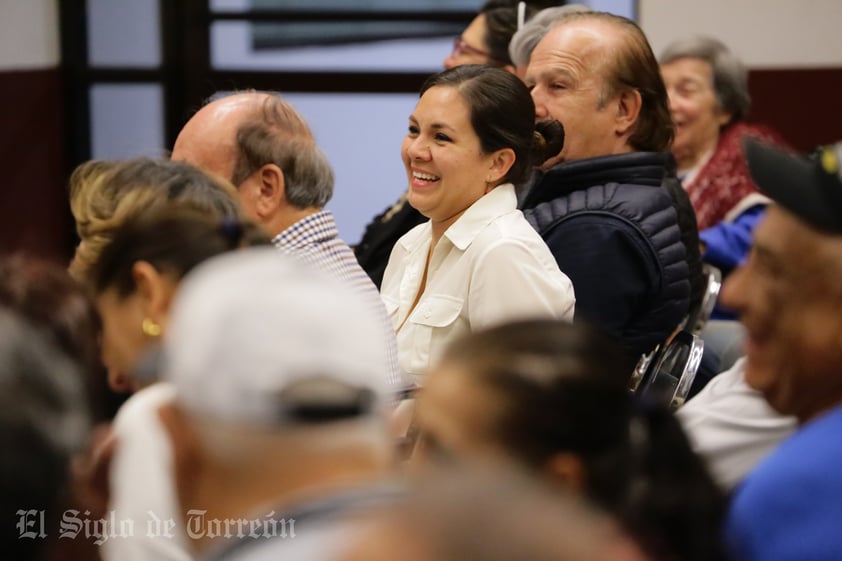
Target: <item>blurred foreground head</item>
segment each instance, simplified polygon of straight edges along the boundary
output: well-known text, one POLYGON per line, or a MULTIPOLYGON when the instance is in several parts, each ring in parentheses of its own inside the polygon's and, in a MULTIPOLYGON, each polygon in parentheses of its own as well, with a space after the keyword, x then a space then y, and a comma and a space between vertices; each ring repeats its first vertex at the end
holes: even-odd
POLYGON ((82 449, 88 436, 89 422, 85 385, 77 366, 47 338, 19 317, 0 309, 0 450, 0 499, 3 515, 0 527, 0 547, 9 559, 30 560, 43 559, 50 541, 39 535, 42 512, 47 539, 58 525, 59 511, 66 507, 70 456, 82 449), (32 539, 21 536, 30 529, 33 533, 32 539))
POLYGON ((377 313, 366 306, 351 287, 269 247, 246 249, 210 259, 185 278, 177 294, 164 343, 164 377, 175 386, 177 406, 167 419, 181 467, 176 473, 183 508, 201 508, 217 518, 239 517, 264 507, 280 508, 292 499, 378 481, 391 467, 393 443, 385 427, 386 374, 384 370, 386 347, 377 313), (232 476, 239 484, 230 485, 232 476))
POLYGON ((370 519, 342 557, 343 561, 382 561, 399 558, 409 561, 459 561, 463 560, 508 561, 527 559, 538 561, 643 561, 647 558, 608 516, 598 511, 580 497, 546 488, 540 481, 526 477, 523 473, 505 470, 457 470, 435 472, 422 479, 402 502, 370 519))
POLYGON ((576 491, 615 516, 651 555, 702 561, 719 558, 719 529, 724 511, 724 501, 699 458, 694 455, 680 427, 669 411, 654 404, 637 403, 627 389, 629 374, 621 347, 591 327, 551 320, 527 320, 474 332, 452 343, 430 375, 418 398, 417 423, 421 436, 418 459, 431 464, 467 463, 480 465, 517 464, 560 489, 576 491))

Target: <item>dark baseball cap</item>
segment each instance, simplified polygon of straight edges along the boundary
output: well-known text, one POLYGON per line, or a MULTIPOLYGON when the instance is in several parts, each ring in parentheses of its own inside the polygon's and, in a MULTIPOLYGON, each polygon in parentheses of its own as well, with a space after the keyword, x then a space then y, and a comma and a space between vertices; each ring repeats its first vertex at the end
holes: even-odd
POLYGON ((762 143, 753 139, 745 139, 744 146, 750 172, 755 184, 774 201, 817 229, 836 234, 842 234, 842 143, 817 149, 810 157, 802 157, 762 143))

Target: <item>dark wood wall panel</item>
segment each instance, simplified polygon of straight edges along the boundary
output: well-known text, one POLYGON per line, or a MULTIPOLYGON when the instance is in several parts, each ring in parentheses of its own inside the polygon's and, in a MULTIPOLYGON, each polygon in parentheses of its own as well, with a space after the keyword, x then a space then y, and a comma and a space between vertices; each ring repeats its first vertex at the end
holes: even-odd
POLYGON ((749 73, 749 88, 752 98, 752 109, 749 121, 770 125, 775 128, 796 148, 805 153, 819 145, 832 143, 842 139, 842 68, 826 68, 822 69, 774 69, 754 70, 749 73))
POLYGON ((60 71, 56 69, 0 72, 0 122, 4 131, 0 138, 0 168, 5 172, 0 187, 0 253, 25 251, 51 259, 64 262, 69 258, 74 240, 66 193, 66 171, 63 98, 60 71))

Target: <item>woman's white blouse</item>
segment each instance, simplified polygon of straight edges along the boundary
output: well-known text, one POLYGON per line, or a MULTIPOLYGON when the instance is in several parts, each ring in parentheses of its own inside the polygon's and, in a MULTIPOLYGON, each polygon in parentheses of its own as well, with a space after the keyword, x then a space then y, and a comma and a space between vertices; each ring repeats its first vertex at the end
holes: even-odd
POLYGON ((450 341, 464 333, 517 319, 538 318, 556 318, 572 320, 575 300, 572 282, 560 270, 549 248, 516 207, 516 197, 512 184, 505 184, 494 189, 475 202, 443 235, 434 250, 430 261, 425 291, 410 315, 410 309, 418 294, 432 237, 430 222, 419 225, 399 239, 392 251, 381 288, 381 294, 396 331, 400 366, 421 384, 425 372, 450 341))

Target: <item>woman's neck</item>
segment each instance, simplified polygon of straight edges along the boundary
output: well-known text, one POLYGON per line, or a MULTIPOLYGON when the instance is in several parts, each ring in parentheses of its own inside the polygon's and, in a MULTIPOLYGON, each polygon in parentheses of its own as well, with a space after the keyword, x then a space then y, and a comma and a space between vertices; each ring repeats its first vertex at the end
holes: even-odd
POLYGON ((431 220, 431 230, 432 238, 430 250, 431 253, 448 228, 454 224, 464 213, 466 209, 442 221, 431 220))
POLYGON ((673 153, 676 160, 678 174, 683 175, 694 170, 700 166, 703 165, 715 148, 720 136, 715 136, 703 143, 673 153))

